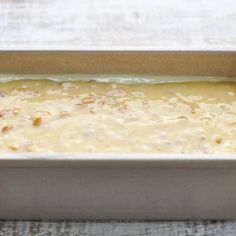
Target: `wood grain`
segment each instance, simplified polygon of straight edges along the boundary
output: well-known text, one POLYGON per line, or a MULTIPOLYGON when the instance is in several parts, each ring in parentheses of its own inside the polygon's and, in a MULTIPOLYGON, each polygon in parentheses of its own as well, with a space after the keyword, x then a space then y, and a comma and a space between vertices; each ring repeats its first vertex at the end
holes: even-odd
POLYGON ((52 1, 44 0, 37 1, 31 0, 1 0, 0 5, 0 49, 8 50, 11 49, 62 49, 75 50, 83 49, 116 50, 120 49, 141 50, 236 50, 236 4, 235 0, 210 0, 206 1, 202 0, 167 0, 163 1, 153 0, 69 0, 56 0, 52 1))
POLYGON ((115 236, 224 236, 236 236, 236 225, 234 221, 231 221, 226 224, 221 221, 193 221, 185 222, 181 221, 177 222, 176 221, 170 222, 59 222, 22 222, 1 222, 0 227, 1 231, 0 236, 29 236, 27 235, 36 236, 106 236, 110 235, 115 236))

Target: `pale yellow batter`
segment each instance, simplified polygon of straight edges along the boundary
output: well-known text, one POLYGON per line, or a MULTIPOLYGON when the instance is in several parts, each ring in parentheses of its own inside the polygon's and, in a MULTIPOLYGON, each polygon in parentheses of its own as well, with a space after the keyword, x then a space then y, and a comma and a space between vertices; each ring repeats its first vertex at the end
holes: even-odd
POLYGON ((236 83, 230 82, 195 82, 160 84, 134 84, 128 85, 116 83, 81 82, 55 82, 47 80, 25 80, 0 83, 0 152, 112 152, 161 152, 192 153, 236 153, 236 83))

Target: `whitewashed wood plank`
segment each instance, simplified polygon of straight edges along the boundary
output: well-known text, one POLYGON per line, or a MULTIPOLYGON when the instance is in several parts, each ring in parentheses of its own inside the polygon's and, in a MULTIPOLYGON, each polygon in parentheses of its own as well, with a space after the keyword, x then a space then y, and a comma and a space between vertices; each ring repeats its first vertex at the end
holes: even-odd
POLYGON ((110 235, 115 236, 223 236, 236 236, 236 221, 230 221, 226 222, 218 221, 190 221, 182 222, 184 221, 162 222, 19 222, 5 222, 0 222, 0 236, 19 236, 17 235, 26 236, 30 235, 33 236, 101 236, 106 236, 110 235))
POLYGON ((236 50, 236 1, 232 0, 210 0, 206 1, 200 0, 167 0, 163 1, 155 0, 79 0, 56 0, 52 1, 44 0, 39 1, 29 0, 0 0, 0 49, 102 49, 143 49, 150 50, 154 49, 165 50, 171 49, 178 50, 195 50, 199 49, 206 50, 236 50))

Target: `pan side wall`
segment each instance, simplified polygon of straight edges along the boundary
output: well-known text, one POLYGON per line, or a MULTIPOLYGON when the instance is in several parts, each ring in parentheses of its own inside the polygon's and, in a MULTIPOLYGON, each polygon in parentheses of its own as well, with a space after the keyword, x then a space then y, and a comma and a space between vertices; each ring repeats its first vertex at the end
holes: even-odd
POLYGON ((122 219, 154 219, 169 220, 173 219, 177 220, 186 219, 234 219, 236 216, 236 191, 235 187, 236 175, 235 168, 166 168, 84 168, 62 167, 46 168, 48 167, 34 168, 10 168, 5 167, 0 169, 0 219, 7 219, 122 219))

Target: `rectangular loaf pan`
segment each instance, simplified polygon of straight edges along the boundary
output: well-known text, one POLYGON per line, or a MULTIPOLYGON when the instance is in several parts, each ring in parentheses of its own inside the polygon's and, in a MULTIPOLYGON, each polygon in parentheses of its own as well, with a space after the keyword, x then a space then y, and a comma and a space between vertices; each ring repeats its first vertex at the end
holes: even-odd
MULTIPOLYGON (((0 219, 136 219, 163 219, 172 219, 176 220, 187 219, 236 219, 236 155, 180 154, 59 154, 0 154, 0 219)), ((39 52, 7 52, 1 51, 0 56, 0 73, 41 73, 47 73, 123 74, 158 75, 224 76, 236 78, 236 52, 124 52, 120 51, 112 52, 91 51, 71 52, 50 51, 39 52)))

